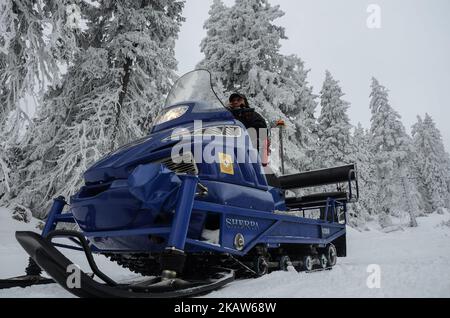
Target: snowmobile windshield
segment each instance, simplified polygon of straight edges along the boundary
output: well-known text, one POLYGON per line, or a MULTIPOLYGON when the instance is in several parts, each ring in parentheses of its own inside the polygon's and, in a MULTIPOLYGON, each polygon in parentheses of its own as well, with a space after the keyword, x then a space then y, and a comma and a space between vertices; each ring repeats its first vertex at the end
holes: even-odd
POLYGON ((173 86, 166 100, 165 107, 163 108, 168 108, 175 105, 186 102, 200 102, 198 106, 203 109, 195 109, 195 112, 212 111, 220 111, 225 109, 225 107, 217 96, 212 86, 211 73, 206 70, 197 70, 186 74, 177 80, 177 81, 173 86))

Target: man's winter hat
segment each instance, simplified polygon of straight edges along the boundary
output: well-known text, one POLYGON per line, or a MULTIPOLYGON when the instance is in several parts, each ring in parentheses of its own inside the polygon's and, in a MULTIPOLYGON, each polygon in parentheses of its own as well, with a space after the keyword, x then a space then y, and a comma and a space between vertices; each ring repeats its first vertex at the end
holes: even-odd
POLYGON ((235 93, 231 95, 229 99, 229 103, 230 102, 234 99, 237 98, 241 98, 245 100, 246 100, 246 99, 245 95, 239 93, 235 93))

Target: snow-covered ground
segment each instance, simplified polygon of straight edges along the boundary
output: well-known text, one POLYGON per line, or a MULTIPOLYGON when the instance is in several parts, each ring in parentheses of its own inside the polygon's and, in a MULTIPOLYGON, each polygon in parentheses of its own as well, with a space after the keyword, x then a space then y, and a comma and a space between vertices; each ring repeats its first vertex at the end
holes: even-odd
MULTIPOLYGON (((259 279, 238 281, 217 292, 212 293, 207 297, 228 298, 269 298, 342 297, 405 297, 409 298, 426 297, 450 297, 450 226, 443 226, 443 222, 450 223, 450 213, 418 219, 420 227, 386 234, 376 230, 368 232, 358 232, 349 228, 348 241, 349 258, 339 259, 338 265, 332 271, 307 274, 287 272, 276 272, 259 279), (381 270, 381 289, 371 289, 367 287, 367 280, 371 274, 367 272, 368 265, 377 264, 381 270)), ((22 275, 27 259, 25 254, 15 241, 13 233, 17 230, 35 230, 36 223, 28 224, 17 222, 11 219, 9 211, 0 208, 0 278, 22 275)), ((69 293, 57 285, 50 285, 20 289, 0 290, 0 297, 36 297, 40 298, 71 297, 69 293)), ((102 257, 98 257, 97 260, 101 268, 116 279, 121 280, 134 277, 102 257)), ((81 255, 73 254, 69 256, 78 262, 83 268, 88 269, 81 255)))

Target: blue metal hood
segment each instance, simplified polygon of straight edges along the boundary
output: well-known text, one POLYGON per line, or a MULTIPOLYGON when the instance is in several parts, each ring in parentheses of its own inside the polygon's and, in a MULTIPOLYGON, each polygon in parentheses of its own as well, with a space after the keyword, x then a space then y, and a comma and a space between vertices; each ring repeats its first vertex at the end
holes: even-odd
POLYGON ((86 171, 84 178, 87 185, 92 184, 107 183, 116 180, 123 180, 127 179, 137 166, 165 159, 170 157, 172 148, 177 142, 169 140, 174 130, 184 128, 192 131, 194 127, 194 121, 202 121, 204 127, 215 125, 235 124, 236 122, 231 113, 225 110, 212 112, 198 112, 199 109, 203 109, 204 103, 189 102, 182 105, 189 105, 189 111, 182 117, 165 124, 153 127, 152 132, 149 136, 124 146, 101 159, 86 171))

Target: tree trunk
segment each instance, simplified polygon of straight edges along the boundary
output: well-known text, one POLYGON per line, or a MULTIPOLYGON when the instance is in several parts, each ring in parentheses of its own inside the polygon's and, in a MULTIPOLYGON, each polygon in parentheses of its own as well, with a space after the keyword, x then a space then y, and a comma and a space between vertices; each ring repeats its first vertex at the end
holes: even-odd
POLYGON ((116 146, 120 120, 123 104, 128 91, 128 87, 130 80, 131 72, 131 68, 133 63, 131 59, 127 58, 124 67, 124 75, 122 79, 122 89, 119 95, 119 99, 116 108, 116 115, 115 119, 116 119, 115 123, 113 127, 113 132, 111 140, 111 151, 113 151, 116 146))
POLYGON ((410 217, 410 227, 418 227, 418 222, 417 224, 416 216, 413 210, 413 208, 411 204, 411 198, 409 189, 406 178, 406 171, 402 171, 402 173, 401 180, 404 191, 405 197, 407 201, 408 212, 410 217))

